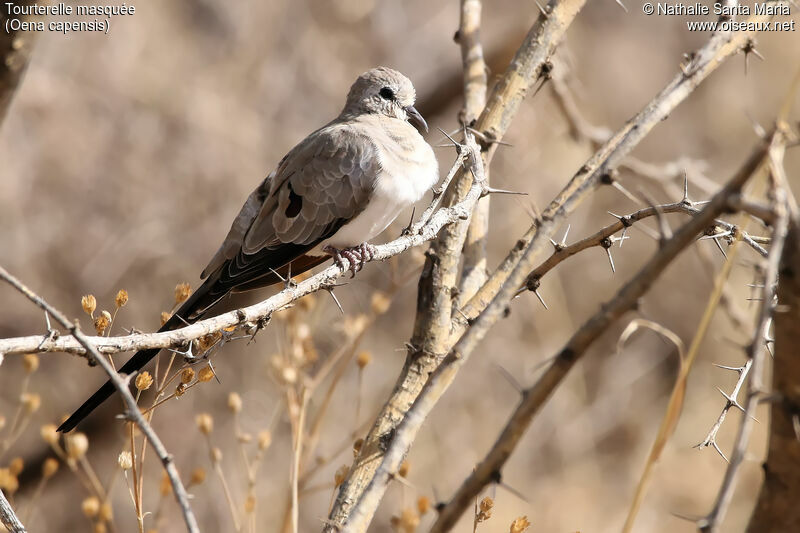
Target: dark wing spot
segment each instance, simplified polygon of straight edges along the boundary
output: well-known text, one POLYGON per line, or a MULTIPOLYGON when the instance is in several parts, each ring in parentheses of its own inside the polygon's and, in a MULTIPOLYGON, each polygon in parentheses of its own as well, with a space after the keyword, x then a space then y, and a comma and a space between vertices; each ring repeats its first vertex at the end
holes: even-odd
POLYGON ((289 204, 285 211, 285 216, 289 218, 293 218, 297 216, 300 212, 302 208, 303 201, 302 197, 296 194, 289 184, 289 204))

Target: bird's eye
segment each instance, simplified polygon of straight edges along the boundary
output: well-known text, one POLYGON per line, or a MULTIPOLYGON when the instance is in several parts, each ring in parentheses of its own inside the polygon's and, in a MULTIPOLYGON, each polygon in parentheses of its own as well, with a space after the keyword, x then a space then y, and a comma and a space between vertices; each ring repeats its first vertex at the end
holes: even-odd
POLYGON ((390 101, 395 99, 395 95, 392 89, 388 87, 384 87, 379 91, 379 95, 383 98, 390 101))

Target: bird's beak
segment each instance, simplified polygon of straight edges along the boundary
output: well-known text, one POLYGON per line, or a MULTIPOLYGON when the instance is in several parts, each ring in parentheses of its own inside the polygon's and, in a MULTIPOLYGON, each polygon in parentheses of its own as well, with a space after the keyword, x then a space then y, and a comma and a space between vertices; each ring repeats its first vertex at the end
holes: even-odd
POLYGON ((413 124, 419 128, 424 128, 425 132, 428 133, 428 126, 426 122, 420 113, 416 110, 414 106, 408 106, 403 109, 406 111, 409 121, 413 124))

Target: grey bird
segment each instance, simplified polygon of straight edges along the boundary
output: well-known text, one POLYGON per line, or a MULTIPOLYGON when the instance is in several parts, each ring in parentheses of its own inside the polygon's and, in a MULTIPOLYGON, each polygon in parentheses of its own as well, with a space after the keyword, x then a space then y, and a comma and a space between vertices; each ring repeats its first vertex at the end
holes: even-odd
MULTIPOLYGON (((389 226, 402 211, 418 201, 438 180, 438 165, 432 149, 412 124, 427 130, 427 124, 414 107, 416 95, 411 81, 396 70, 378 67, 361 74, 351 87, 343 110, 337 118, 309 135, 288 153, 247 199, 224 241, 201 275, 204 282, 158 331, 167 331, 198 320, 228 293, 260 288, 280 282, 287 276, 302 273, 332 257, 342 266, 346 258, 353 275, 372 257, 375 248, 368 242, 389 226)), ((116 391, 109 380, 57 429, 62 432, 69 431, 116 391)), ((140 369, 158 354, 159 349, 140 350, 118 370, 128 375, 140 369)))

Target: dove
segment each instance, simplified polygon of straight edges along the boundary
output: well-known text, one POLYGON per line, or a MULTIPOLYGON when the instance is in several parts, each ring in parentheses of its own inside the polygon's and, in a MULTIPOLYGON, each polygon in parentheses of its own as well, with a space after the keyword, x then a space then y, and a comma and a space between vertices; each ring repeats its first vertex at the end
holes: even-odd
MULTIPOLYGON (((158 331, 168 331, 198 320, 226 295, 273 285, 292 275, 302 273, 331 258, 343 267, 347 264, 353 275, 372 259, 375 247, 369 242, 385 230, 401 212, 417 202, 438 180, 438 164, 432 149, 416 128, 428 129, 426 122, 414 106, 416 95, 411 81, 401 73, 386 67, 376 67, 360 75, 350 88, 345 105, 339 116, 298 143, 248 197, 218 250, 201 274, 202 283, 158 331)), ((57 429, 67 433, 115 392, 114 385, 109 380, 57 429)), ((159 348, 139 351, 118 370, 122 374, 130 374, 139 370, 158 354, 159 348)))

